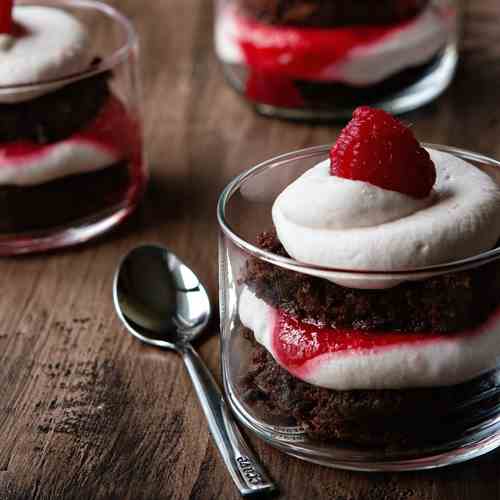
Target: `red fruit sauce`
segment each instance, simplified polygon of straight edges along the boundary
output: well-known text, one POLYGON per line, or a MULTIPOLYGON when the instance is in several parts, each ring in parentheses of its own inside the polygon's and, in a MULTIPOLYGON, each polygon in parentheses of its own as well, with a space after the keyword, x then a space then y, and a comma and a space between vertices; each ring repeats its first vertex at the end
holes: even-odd
POLYGON ((358 47, 368 46, 407 27, 413 20, 387 26, 335 28, 331 29, 319 28, 303 28, 267 25, 229 11, 228 15, 233 15, 238 29, 238 41, 250 71, 246 92, 248 98, 254 101, 277 106, 297 107, 303 104, 297 97, 297 93, 292 80, 330 81, 331 77, 326 76, 324 72, 329 66, 347 58, 351 50, 358 47), (265 86, 267 80, 269 85, 265 86))
POLYGON ((14 0, 0 0, 0 34, 11 34, 13 31, 13 24, 12 13, 14 0))
POLYGON ((300 320, 281 310, 273 310, 274 318, 272 337, 272 344, 273 352, 280 364, 296 375, 305 375, 309 369, 307 363, 324 354, 346 355, 353 351, 372 351, 404 345, 414 345, 422 343, 431 343, 481 334, 493 323, 499 319, 500 307, 490 317, 485 323, 473 329, 451 334, 442 334, 430 332, 419 333, 409 332, 365 331, 353 329, 339 329, 300 320))

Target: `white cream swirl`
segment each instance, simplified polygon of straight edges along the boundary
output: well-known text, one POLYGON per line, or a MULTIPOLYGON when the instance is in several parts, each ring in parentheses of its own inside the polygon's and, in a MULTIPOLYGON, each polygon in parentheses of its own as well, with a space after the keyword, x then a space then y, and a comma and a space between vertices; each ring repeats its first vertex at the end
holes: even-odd
MULTIPOLYGON (((83 70, 90 64, 92 56, 88 31, 78 19, 63 10, 49 7, 23 5, 15 7, 13 15, 15 21, 21 31, 19 35, 8 37, 4 36, 0 48, 0 86, 10 86, 22 84, 36 83, 67 76, 83 70)), ((56 89, 59 85, 50 85, 39 89, 0 89, 0 103, 14 103, 29 100, 56 89)))
POLYGON ((430 198, 419 200, 362 182, 337 179, 329 175, 329 161, 321 163, 295 181, 280 194, 273 205, 272 215, 279 239, 289 254, 296 260, 310 264, 338 269, 392 271, 435 265, 468 257, 492 248, 500 237, 500 189, 496 181, 483 171, 450 154, 429 150, 437 171, 437 180, 430 198))
POLYGON ((42 147, 30 153, 10 158, 3 156, 0 147, 0 186, 8 185, 17 186, 33 186, 73 175, 97 171, 112 165, 121 160, 121 152, 100 142, 83 137, 72 137, 66 140, 42 147))
POLYGON ((311 228, 336 230, 369 227, 393 221, 412 214, 432 204, 432 195, 424 199, 416 199, 400 193, 383 189, 369 183, 350 180, 330 175, 330 161, 324 161, 304 174, 299 181, 295 182, 288 187, 280 203, 280 210, 284 218, 294 221, 299 226, 311 228))

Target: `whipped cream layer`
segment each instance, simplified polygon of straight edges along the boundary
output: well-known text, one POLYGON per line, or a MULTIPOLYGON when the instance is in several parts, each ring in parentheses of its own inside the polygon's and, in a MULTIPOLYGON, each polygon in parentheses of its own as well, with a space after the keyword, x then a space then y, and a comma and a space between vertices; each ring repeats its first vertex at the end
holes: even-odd
POLYGON ((356 47, 348 55, 346 60, 325 69, 322 75, 322 79, 345 82, 355 86, 365 86, 378 83, 404 69, 424 64, 444 48, 449 38, 452 27, 452 19, 445 17, 432 7, 427 9, 405 28, 391 34, 376 44, 356 47))
MULTIPOLYGON (((14 7, 13 16, 16 27, 16 32, 14 36, 3 35, 0 45, 0 87, 41 82, 72 75, 85 69, 89 66, 92 58, 89 35, 86 28, 79 20, 62 10, 49 7, 23 5, 14 7)), ((26 101, 57 89, 59 85, 50 85, 38 90, 29 89, 12 91, 0 89, 0 103, 12 103, 26 101)))
POLYGON ((365 27, 319 29, 271 26, 254 21, 237 14, 231 6, 221 12, 217 21, 215 39, 216 51, 222 61, 229 64, 247 64, 252 68, 297 79, 340 82, 354 86, 366 86, 378 83, 402 70, 424 64, 444 48, 454 27, 455 17, 453 12, 446 13, 434 7, 429 7, 413 20, 387 28, 365 27), (264 55, 261 63, 255 55, 260 51, 264 55), (372 29, 372 35, 366 35, 372 29))
POLYGON ((103 107, 94 120, 83 129, 62 141, 46 145, 38 145, 30 142, 22 141, 0 144, 0 185, 31 186, 55 180, 67 176, 95 171, 105 168, 125 159, 133 154, 140 148, 137 128, 124 106, 117 98, 112 96, 103 107))
MULTIPOLYGON (((335 390, 382 389, 397 389, 446 386, 458 384, 471 380, 482 373, 495 368, 500 360, 500 309, 490 316, 489 320, 476 329, 468 332, 444 335, 432 334, 402 334, 388 332, 384 339, 384 333, 372 334, 365 332, 338 333, 349 341, 341 350, 334 339, 329 341, 329 348, 321 350, 322 326, 308 324, 307 328, 311 333, 306 337, 300 329, 281 323, 279 312, 255 296, 246 286, 242 291, 239 304, 239 316, 243 325, 253 331, 255 338, 273 356, 276 361, 293 375, 313 385, 335 390)), ((335 334, 331 329, 325 335, 335 334)))
POLYGON ((429 149, 429 153, 436 167, 437 181, 428 199, 419 200, 363 182, 337 178, 329 174, 330 164, 328 160, 314 167, 286 188, 278 197, 273 205, 272 214, 278 237, 289 254, 298 261, 319 266, 342 269, 373 271, 394 271, 441 264, 469 257, 493 248, 500 236, 500 188, 495 180, 481 170, 450 154, 429 149))

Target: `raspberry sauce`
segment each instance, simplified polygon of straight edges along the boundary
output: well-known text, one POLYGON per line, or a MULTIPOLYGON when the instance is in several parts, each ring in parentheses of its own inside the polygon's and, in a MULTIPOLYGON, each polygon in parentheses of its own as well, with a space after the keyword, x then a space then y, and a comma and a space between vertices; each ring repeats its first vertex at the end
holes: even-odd
POLYGON ((285 26, 270 26, 240 15, 233 14, 239 35, 238 42, 250 71, 246 91, 247 97, 254 101, 277 106, 299 107, 303 104, 294 85, 292 80, 331 81, 331 76, 325 74, 325 70, 334 64, 348 58, 351 51, 355 48, 369 46, 407 27, 413 20, 403 22, 388 26, 357 27, 326 29, 322 28, 300 28, 285 26))
POLYGON ((12 34, 13 30, 13 21, 12 14, 14 0, 3 0, 0 3, 0 34, 12 34))
POLYGON ((442 334, 430 332, 424 332, 418 333, 410 332, 366 331, 351 329, 338 329, 311 322, 302 321, 281 310, 273 310, 274 322, 272 336, 272 348, 275 355, 280 364, 296 375, 303 374, 308 371, 307 363, 324 354, 341 355, 346 355, 353 351, 372 351, 404 345, 437 342, 480 334, 485 331, 490 324, 497 320, 498 310, 491 315, 487 322, 473 329, 451 334, 442 334))
POLYGON ((333 64, 345 59, 354 48, 369 46, 407 27, 413 21, 407 21, 388 27, 358 27, 327 29, 284 27, 269 26, 237 15, 237 23, 240 31, 239 44, 244 53, 247 64, 253 69, 289 77, 288 78, 320 81, 325 79, 322 75, 324 69, 333 64))

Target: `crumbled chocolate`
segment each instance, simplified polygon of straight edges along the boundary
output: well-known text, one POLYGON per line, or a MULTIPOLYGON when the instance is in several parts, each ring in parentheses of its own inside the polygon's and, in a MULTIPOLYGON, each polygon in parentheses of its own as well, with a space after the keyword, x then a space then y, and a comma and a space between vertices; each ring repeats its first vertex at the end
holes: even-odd
MULTIPOLYGON (((312 319, 336 328, 349 328, 372 331, 385 330, 405 332, 454 332, 473 327, 481 323, 498 304, 500 295, 500 263, 493 263, 467 271, 447 274, 420 281, 406 282, 387 290, 363 290, 346 288, 325 280, 283 269, 255 258, 247 260, 244 282, 257 296, 272 306, 281 309, 301 319, 312 319)), ((273 231, 260 234, 258 244, 263 249, 284 256, 288 255, 273 231)))
POLYGON ((410 19, 419 13, 428 6, 430 0, 238 0, 239 4, 245 13, 254 17, 262 22, 278 25, 312 26, 317 27, 328 27, 366 25, 381 25, 395 23, 410 19))
POLYGON ((10 104, 0 104, 0 143, 27 140, 39 145, 52 143, 65 139, 85 127, 97 114, 104 104, 110 94, 108 82, 111 73, 106 72, 71 83, 61 88, 31 100, 10 104))
POLYGON ((251 331, 241 327, 241 333, 252 343, 253 353, 249 370, 239 383, 242 396, 246 403, 273 416, 282 418, 284 425, 303 426, 308 436, 313 440, 347 442, 370 447, 399 448, 427 443, 437 443, 457 437, 461 430, 454 424, 464 422, 463 412, 467 413, 467 418, 471 420, 475 413, 480 417, 481 408, 473 405, 474 396, 491 391, 493 397, 482 400, 483 409, 493 408, 500 403, 500 399, 494 375, 487 375, 465 384, 448 387, 396 390, 367 390, 337 391, 312 385, 297 379, 279 365, 265 349, 254 341, 251 331))

